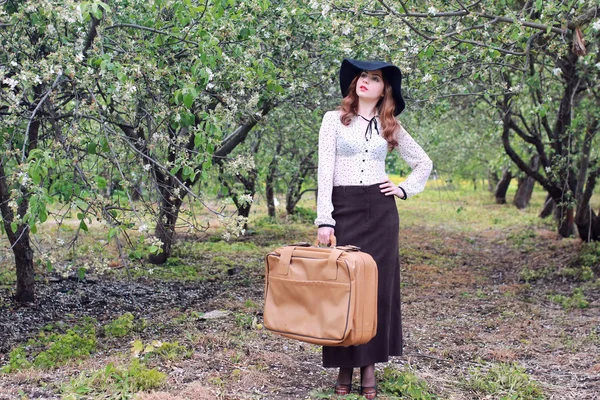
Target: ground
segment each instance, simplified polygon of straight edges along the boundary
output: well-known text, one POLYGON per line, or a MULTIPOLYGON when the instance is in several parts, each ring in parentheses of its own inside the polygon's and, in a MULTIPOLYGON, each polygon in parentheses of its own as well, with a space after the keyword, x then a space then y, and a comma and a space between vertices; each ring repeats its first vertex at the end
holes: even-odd
MULTIPOLYGON (((11 300, 12 286, 6 285, 0 289, 0 366, 13 365, 14 370, 0 374, 0 399, 105 398, 130 398, 149 399, 281 399, 330 398, 336 371, 321 368, 320 348, 274 335, 262 327, 263 257, 270 250, 287 242, 313 240, 314 229, 307 223, 263 223, 239 241, 223 242, 217 236, 181 240, 167 266, 148 266, 128 272, 119 267, 100 276, 90 273, 85 277, 58 277, 50 273, 41 273, 36 304, 18 305, 11 300), (46 366, 34 356, 62 341, 69 328, 86 325, 95 332, 90 354, 56 359, 46 366), (14 349, 20 346, 30 364, 19 367, 14 349), (142 361, 144 378, 139 378, 135 360, 142 361), (153 376, 152 370, 166 374, 153 376)), ((423 223, 405 218, 400 235, 405 354, 376 367, 383 398, 444 399, 600 399, 600 247, 581 243, 579 239, 559 239, 547 223, 499 224, 498 228, 473 225, 473 217, 467 230, 454 223, 423 223)))

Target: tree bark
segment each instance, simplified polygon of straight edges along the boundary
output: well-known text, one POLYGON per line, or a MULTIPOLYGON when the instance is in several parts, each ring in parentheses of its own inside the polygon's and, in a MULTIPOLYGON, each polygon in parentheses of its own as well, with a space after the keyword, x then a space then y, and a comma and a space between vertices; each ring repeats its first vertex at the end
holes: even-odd
POLYGON ((265 178, 265 186, 268 215, 269 217, 274 218, 276 217, 276 210, 274 198, 274 170, 273 172, 270 167, 265 178))
MULTIPOLYGON (((517 191, 513 200, 513 204, 519 209, 524 209, 528 206, 531 199, 535 183, 535 179, 531 177, 526 175, 518 180, 518 186, 517 191)), ((530 168, 533 170, 537 170, 539 167, 539 155, 534 155, 531 159, 530 164, 530 168)))
POLYGON ((282 148, 283 140, 279 140, 272 159, 271 160, 268 167, 265 181, 266 187, 266 196, 268 212, 268 216, 272 218, 276 218, 276 211, 274 191, 275 180, 275 176, 277 172, 278 161, 280 153, 282 148))
POLYGON ((574 212, 573 208, 567 205, 558 204, 556 205, 554 215, 558 222, 558 232, 560 236, 565 238, 572 237, 575 233, 574 212))
POLYGON ((492 173, 491 169, 489 172, 488 170, 488 191, 490 192, 494 192, 494 191, 497 186, 499 182, 499 178, 497 172, 493 171, 492 173))
POLYGON ((168 188, 170 189, 161 191, 162 197, 159 204, 159 214, 155 230, 155 236, 162 241, 162 252, 155 254, 149 254, 148 261, 153 264, 161 264, 165 263, 171 254, 174 241, 176 223, 178 218, 183 199, 178 197, 172 197, 172 188, 168 188))
POLYGON ((496 204, 506 204, 506 194, 512 178, 512 173, 508 168, 504 169, 502 177, 498 183, 496 187, 495 194, 496 204))
MULTIPOLYGON (((5 231, 8 237, 15 259, 15 264, 17 280, 15 300, 22 303, 35 301, 35 274, 33 262, 33 251, 30 244, 30 235, 29 225, 26 223, 19 224, 15 232, 13 232, 12 226, 15 221, 15 216, 13 211, 9 204, 11 200, 10 191, 7 181, 8 178, 5 172, 4 165, 0 159, 0 213, 1 211, 5 231)), ((25 156, 32 150, 37 147, 38 137, 40 125, 40 121, 36 118, 30 125, 28 134, 29 140, 25 156)), ((17 219, 21 219, 28 211, 31 192, 25 188, 21 186, 21 198, 17 208, 17 219)), ((41 93, 40 87, 38 87, 35 93, 41 93)))
POLYGON ((538 217, 544 219, 553 214, 555 203, 551 195, 547 194, 542 211, 540 213, 538 217))

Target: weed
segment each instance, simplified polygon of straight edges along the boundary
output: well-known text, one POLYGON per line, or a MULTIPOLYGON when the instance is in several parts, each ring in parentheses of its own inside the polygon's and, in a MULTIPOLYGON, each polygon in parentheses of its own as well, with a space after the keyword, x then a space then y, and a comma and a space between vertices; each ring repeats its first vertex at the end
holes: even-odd
POLYGON ((10 352, 8 364, 1 368, 0 372, 8 373, 32 367, 43 369, 48 369, 63 365, 71 360, 86 357, 95 351, 96 347, 96 338, 94 325, 91 321, 87 321, 83 326, 75 326, 67 331, 63 334, 53 332, 47 333, 43 331, 39 332, 38 337, 34 339, 30 339, 25 345, 21 345, 15 348, 10 352))
POLYGON ((5 269, 7 264, 3 264, 0 268, 0 287, 5 286, 9 287, 14 285, 16 281, 16 274, 14 268, 9 268, 5 269))
POLYGON ((436 395, 431 393, 426 382, 415 375, 410 371, 399 371, 390 367, 385 367, 382 372, 381 377, 381 382, 379 386, 383 393, 408 399, 417 400, 430 400, 437 399, 436 395))
POLYGON ((63 399, 101 398, 120 399, 129 399, 136 393, 140 391, 147 391, 158 388, 163 385, 167 375, 155 369, 149 369, 139 360, 135 359, 128 366, 116 367, 112 362, 104 368, 91 373, 87 372, 83 372, 76 378, 62 388, 63 399))
POLYGON ((596 268, 599 273, 600 271, 600 242, 592 242, 590 243, 586 243, 583 245, 577 261, 583 267, 596 268))
POLYGON ((131 332, 134 328, 134 317, 131 313, 127 312, 121 316, 104 326, 104 329, 106 336, 119 337, 125 336, 131 332))
POLYGON ((535 239, 537 235, 535 231, 531 228, 527 228, 523 230, 515 233, 510 233, 507 237, 508 241, 512 243, 515 248, 525 251, 532 251, 535 247, 535 239))
POLYGON ((564 268, 558 271, 557 271, 556 275, 564 277, 569 278, 580 281, 588 281, 593 280, 595 276, 593 270, 588 266, 580 266, 582 267, 568 268, 564 268))
POLYGON ((524 368, 514 363, 499 363, 492 366, 487 372, 483 372, 482 368, 474 367, 469 370, 470 377, 466 383, 467 387, 477 392, 493 396, 501 400, 540 400, 545 398, 541 388, 538 383, 530 379, 524 368))
POLYGON ((571 296, 557 295, 552 295, 548 296, 550 300, 560 305, 565 309, 571 309, 576 308, 581 309, 589 307, 589 303, 586 299, 583 290, 580 288, 575 288, 571 296))
POLYGON ((237 313, 235 316, 235 322, 238 327, 245 329, 251 329, 256 323, 256 318, 254 315, 241 313, 237 313))
POLYGON ((245 307, 251 309, 257 309, 258 307, 258 305, 253 301, 249 299, 245 301, 244 306, 245 307))
POLYGON ((550 266, 542 269, 534 270, 526 267, 520 271, 520 280, 521 280, 527 283, 548 277, 552 274, 553 270, 550 266))
POLYGON ((162 360, 167 360, 172 361, 189 358, 192 355, 193 351, 177 342, 162 342, 158 340, 153 340, 152 342, 145 345, 141 340, 136 340, 132 343, 131 352, 134 357, 139 357, 145 360, 153 358, 158 358, 162 360))

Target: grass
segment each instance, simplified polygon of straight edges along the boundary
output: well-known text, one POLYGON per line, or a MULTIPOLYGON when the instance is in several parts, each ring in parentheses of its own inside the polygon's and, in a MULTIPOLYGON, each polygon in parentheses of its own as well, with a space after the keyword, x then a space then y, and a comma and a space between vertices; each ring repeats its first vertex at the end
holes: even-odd
MULTIPOLYGON (((545 354, 544 342, 522 339, 509 343, 504 326, 517 326, 523 320, 534 335, 538 323, 548 330, 563 329, 561 316, 581 315, 584 331, 561 336, 550 333, 541 339, 556 338, 556 351, 545 358, 564 356, 561 348, 575 348, 594 356, 592 348, 600 343, 600 330, 595 329, 593 302, 600 290, 600 244, 580 244, 575 240, 547 240, 548 233, 557 230, 551 218, 541 221, 537 216, 546 194, 536 190, 530 208, 518 211, 513 205, 496 205, 492 194, 453 182, 453 187, 441 181, 429 181, 427 191, 405 202, 397 201, 401 219, 403 268, 408 272, 403 277, 407 330, 412 341, 407 349, 411 367, 377 370, 381 399, 439 399, 445 398, 544 399, 544 392, 521 365, 504 363, 526 359, 548 366, 538 354, 545 354), (431 369, 430 359, 411 358, 412 350, 453 361, 448 369, 431 369), (458 298, 462 311, 449 317, 432 313, 432 309, 446 310, 445 306, 458 298), (472 368, 459 383, 463 359, 474 363, 483 359, 498 363, 472 368), (490 259, 504 251, 515 254, 513 264, 499 265, 490 259), (499 286, 483 277, 495 273, 487 262, 504 274, 499 286), (553 251, 559 260, 547 257, 551 245, 573 253, 572 258, 553 251), (504 355, 498 351, 491 360, 484 349, 512 349, 504 355), (459 344, 452 343, 452 336, 466 338, 459 344), (490 318, 488 312, 498 312, 498 319, 490 318), (439 337, 433 336, 436 329, 445 331, 439 337), (561 306, 547 307, 549 299, 561 306), (569 310, 590 307, 574 314, 569 310), (438 303, 422 303, 427 298, 438 303), (448 290, 455 287, 457 296, 448 290)), ((310 392, 311 398, 330 398, 333 392, 323 383, 332 373, 298 368, 298 358, 318 365, 320 348, 271 338, 261 325, 263 254, 279 246, 293 242, 314 240, 316 228, 313 224, 315 197, 303 199, 297 216, 264 217, 265 207, 261 202, 254 203, 247 236, 229 241, 223 240, 218 228, 209 230, 213 236, 180 236, 170 259, 162 266, 131 264, 130 276, 158 285, 163 281, 187 282, 216 281, 225 290, 215 298, 186 310, 171 309, 147 321, 127 312, 102 325, 94 321, 69 327, 59 323, 42 330, 38 336, 15 348, 5 358, 3 370, 17 385, 21 375, 51 370, 56 379, 47 385, 64 398, 131 398, 139 390, 179 390, 168 385, 163 370, 174 365, 187 371, 203 368, 202 382, 218 393, 217 398, 274 393, 286 385, 297 384, 306 395, 317 385, 328 389, 310 392), (229 317, 216 320, 204 320, 202 314, 214 309, 228 310, 229 317), (124 360, 109 364, 104 354, 116 354, 124 360), (204 368, 205 358, 215 360, 220 369, 204 368), (64 372, 75 367, 84 371, 74 377, 64 372), (264 386, 251 380, 264 374, 264 386), (248 287, 241 284, 242 279, 250 279, 248 287)), ((82 234, 75 252, 51 246, 54 264, 76 269, 87 263, 89 272, 104 273, 100 267, 118 256, 113 243, 106 241, 106 229, 99 224, 90 224, 90 233, 82 234)), ((0 286, 14 285, 12 263, 1 263, 0 286)), ((124 280, 125 268, 108 268, 107 276, 124 280)), ((56 234, 49 226, 40 240, 42 249, 56 234)), ((23 384, 30 396, 41 383, 33 379, 23 384)), ((552 381, 539 367, 534 376, 542 382, 552 381)), ((547 396, 556 396, 558 385, 549 386, 547 396)), ((46 273, 44 262, 37 269, 42 280, 46 273)), ((570 374, 584 372, 569 364, 570 374)), ((345 399, 360 399, 356 393, 345 399)))
POLYGON ((93 320, 88 319, 81 325, 76 325, 71 328, 66 329, 66 333, 52 332, 53 327, 48 328, 39 332, 37 337, 30 339, 23 345, 18 346, 10 352, 8 363, 0 369, 0 372, 9 373, 34 367, 40 369, 50 369, 58 367, 74 360, 79 360, 90 356, 96 349, 97 342, 95 329, 93 320))
POLYGON ((494 364, 487 370, 481 367, 475 367, 470 369, 469 376, 464 383, 467 388, 476 392, 483 396, 494 396, 492 398, 500 400, 542 400, 546 398, 543 393, 541 388, 538 383, 532 380, 526 372, 524 368, 514 363, 501 363, 494 364))
POLYGON ((115 399, 128 399, 132 398, 134 394, 140 391, 147 391, 160 388, 166 382, 166 374, 154 368, 150 369, 140 360, 134 359, 128 365, 120 366, 116 366, 111 363, 102 369, 94 371, 85 371, 65 385, 61 389, 63 400, 70 400, 94 398, 115 399))
POLYGON ((581 288, 575 288, 570 296, 566 296, 558 294, 554 295, 549 295, 548 298, 552 301, 562 306, 565 310, 574 309, 581 309, 589 307, 589 301, 585 298, 585 294, 581 288))

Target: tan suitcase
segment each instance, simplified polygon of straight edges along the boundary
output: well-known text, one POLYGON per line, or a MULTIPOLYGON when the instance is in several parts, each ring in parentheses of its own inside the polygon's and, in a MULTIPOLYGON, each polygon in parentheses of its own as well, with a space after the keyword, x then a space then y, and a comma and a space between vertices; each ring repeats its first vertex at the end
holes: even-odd
POLYGON ((367 343, 375 336, 377 327, 377 266, 372 257, 355 246, 347 246, 320 248, 307 244, 280 247, 266 256, 264 322, 264 326, 271 331, 286 337, 320 345, 335 346, 347 346, 367 343))

